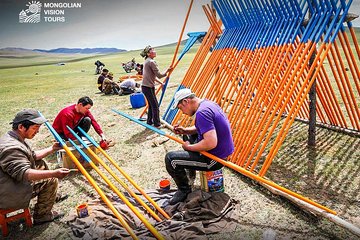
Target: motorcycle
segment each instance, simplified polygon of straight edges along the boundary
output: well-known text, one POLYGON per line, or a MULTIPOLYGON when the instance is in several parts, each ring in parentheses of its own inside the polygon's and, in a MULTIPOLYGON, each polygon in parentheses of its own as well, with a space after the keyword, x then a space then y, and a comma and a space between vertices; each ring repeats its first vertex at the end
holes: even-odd
POLYGON ((135 59, 134 57, 132 60, 126 63, 122 63, 122 66, 126 73, 130 73, 133 69, 135 69, 136 64, 135 59))

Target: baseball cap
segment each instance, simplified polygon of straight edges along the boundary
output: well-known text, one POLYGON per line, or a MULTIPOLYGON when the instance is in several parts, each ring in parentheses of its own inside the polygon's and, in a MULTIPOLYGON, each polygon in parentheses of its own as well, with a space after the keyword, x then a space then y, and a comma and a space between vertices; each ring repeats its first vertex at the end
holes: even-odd
POLYGON ((13 120, 10 124, 23 122, 23 121, 27 120, 32 122, 36 124, 42 124, 46 122, 47 121, 37 110, 33 109, 24 109, 16 114, 15 118, 13 120))
POLYGON ((179 104, 180 101, 192 95, 194 95, 194 94, 190 89, 186 88, 182 89, 176 92, 174 98, 174 102, 172 108, 172 109, 176 109, 178 104, 179 104))

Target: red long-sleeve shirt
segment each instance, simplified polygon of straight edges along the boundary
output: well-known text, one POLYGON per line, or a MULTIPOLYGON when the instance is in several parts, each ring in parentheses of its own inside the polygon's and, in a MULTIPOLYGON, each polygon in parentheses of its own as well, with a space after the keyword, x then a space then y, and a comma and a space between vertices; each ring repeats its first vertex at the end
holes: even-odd
POLYGON ((53 123, 53 127, 59 134, 63 134, 68 138, 74 140, 75 140, 75 138, 65 126, 69 126, 73 130, 84 117, 88 117, 91 119, 91 123, 95 130, 100 136, 103 132, 100 126, 94 118, 90 111, 87 111, 84 115, 76 111, 75 106, 77 104, 73 104, 61 110, 56 117, 53 123))

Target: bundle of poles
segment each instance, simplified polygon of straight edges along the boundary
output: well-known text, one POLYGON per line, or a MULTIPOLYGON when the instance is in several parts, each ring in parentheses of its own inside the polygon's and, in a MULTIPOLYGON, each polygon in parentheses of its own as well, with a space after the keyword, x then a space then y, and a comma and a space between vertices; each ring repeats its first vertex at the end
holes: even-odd
MULTIPOLYGON (((81 149, 73 140, 69 139, 70 144, 76 149, 84 160, 97 172, 110 188, 129 208, 153 235, 157 239, 165 239, 151 224, 113 183, 99 168, 91 159, 92 156, 133 198, 157 221, 159 222, 163 221, 129 186, 117 176, 117 174, 95 153, 85 141, 70 128, 67 126, 72 135, 76 138, 83 147, 81 149), (84 150, 86 150, 91 157, 86 154, 84 150)), ((133 239, 138 239, 134 232, 124 218, 115 207, 96 182, 90 175, 64 141, 50 124, 46 122, 47 127, 69 156, 76 166, 89 182, 116 217, 124 228, 133 239)), ((98 149, 102 154, 121 174, 124 177, 135 187, 142 196, 146 198, 157 211, 162 215, 164 219, 170 219, 169 215, 162 209, 156 203, 141 187, 137 185, 131 177, 122 169, 119 166, 99 145, 95 140, 79 127, 78 129, 86 139, 98 149)))
MULTIPOLYGON (((294 1, 267 1, 263 0, 253 1, 233 1, 220 0, 212 2, 225 27, 213 50, 209 51, 217 36, 205 41, 212 33, 219 34, 218 29, 220 21, 211 20, 211 27, 178 89, 188 87, 199 96, 216 101, 228 115, 231 125, 236 149, 230 161, 251 171, 257 171, 261 177, 265 175, 289 131, 295 119, 309 120, 308 94, 315 81, 318 98, 316 110, 320 123, 359 132, 360 117, 359 98, 360 91, 359 84, 360 73, 358 62, 360 58, 357 40, 350 22, 346 22, 349 27, 358 58, 355 58, 343 25, 352 1, 294 1), (331 83, 329 70, 333 75, 336 83, 331 83), (337 41, 341 43, 342 51, 340 51, 337 41), (330 65, 329 69, 325 68, 324 63, 330 65), (334 93, 339 91, 341 99, 334 93), (266 160, 261 159, 266 154, 266 160)), ((194 120, 171 108, 171 102, 163 117, 168 124, 192 125, 194 120)), ((206 12, 210 20, 212 16, 209 6, 206 12)))
MULTIPOLYGON (((230 121, 236 150, 225 165, 261 183, 272 187, 276 184, 267 180, 265 176, 290 130, 295 120, 309 121, 309 92, 315 84, 318 100, 316 104, 317 124, 351 131, 359 136, 360 126, 360 75, 359 66, 360 54, 358 42, 351 21, 355 17, 348 12, 353 0, 222 0, 214 0, 211 5, 202 6, 211 26, 201 44, 178 89, 189 88, 200 98, 206 98, 217 102, 228 116, 230 121), (217 19, 216 13, 221 18, 217 19)), ((316 207, 323 210, 312 210, 340 224, 360 236, 359 228, 334 217, 335 212, 287 189, 275 186, 277 191, 316 207)), ((183 114, 176 109, 171 109, 173 98, 163 116, 163 122, 172 125, 192 126, 195 120, 183 114)), ((112 110, 136 123, 142 124, 121 112, 112 110)), ((143 124, 146 127, 160 134, 170 137, 164 133, 143 124)))

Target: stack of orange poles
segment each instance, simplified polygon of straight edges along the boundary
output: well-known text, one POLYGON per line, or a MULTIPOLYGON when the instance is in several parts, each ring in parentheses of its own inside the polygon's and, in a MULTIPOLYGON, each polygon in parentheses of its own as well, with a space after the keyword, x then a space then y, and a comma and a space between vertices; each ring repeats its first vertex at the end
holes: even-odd
MULTIPOLYGON (((185 77, 181 85, 191 88, 198 96, 214 100, 227 112, 233 131, 234 142, 236 147, 231 160, 246 168, 250 167, 250 172, 255 169, 268 144, 274 144, 272 149, 277 149, 281 141, 273 137, 274 133, 286 136, 288 127, 295 115, 303 119, 308 118, 309 113, 306 101, 308 97, 306 93, 310 74, 316 73, 319 83, 318 89, 319 93, 318 113, 322 121, 329 119, 331 124, 346 126, 345 118, 333 90, 332 86, 329 86, 330 81, 322 63, 315 62, 313 66, 308 66, 311 55, 319 56, 315 44, 310 42, 306 44, 300 41, 301 35, 304 31, 300 32, 300 36, 294 36, 295 42, 277 46, 257 48, 253 50, 245 48, 238 50, 234 48, 216 48, 205 61, 201 63, 201 71, 196 73, 188 71, 186 76, 191 76, 192 83, 185 77), (304 100, 298 97, 304 95, 304 100), (294 110, 295 105, 298 110, 294 110)), ((339 83, 342 87, 346 86, 343 96, 349 96, 345 101, 354 103, 347 108, 353 119, 357 119, 358 108, 355 99, 350 92, 353 92, 346 77, 341 77, 345 80, 339 83)), ((179 112, 173 122, 192 126, 194 119, 183 115, 179 112)), ((232 35, 231 29, 226 32, 227 36, 222 36, 219 41, 226 37, 235 41, 240 37, 247 38, 248 31, 242 35, 240 30, 237 35, 232 35)), ((319 22, 307 29, 314 35, 324 24, 319 22)), ((349 52, 345 37, 345 44, 341 45, 347 49, 347 60, 355 60, 349 52)), ((265 169, 267 164, 276 156, 271 151, 266 160, 265 169)), ((357 75, 357 70, 352 63, 351 71, 353 76, 357 75)), ((323 16, 317 15, 317 20, 324 20, 323 16)), ((317 11, 325 10, 318 6, 317 11)), ((338 64, 340 70, 342 64, 338 64)), ((207 16, 211 15, 207 11, 207 16)), ((325 57, 329 57, 328 52, 325 57)), ((357 127, 353 120, 353 125, 357 127)))

